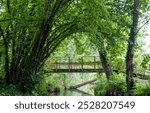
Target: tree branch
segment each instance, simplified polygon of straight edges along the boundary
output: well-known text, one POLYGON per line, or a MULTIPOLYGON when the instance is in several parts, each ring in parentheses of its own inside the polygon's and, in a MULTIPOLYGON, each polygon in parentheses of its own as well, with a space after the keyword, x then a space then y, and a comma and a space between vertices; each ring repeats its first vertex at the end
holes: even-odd
POLYGON ((150 19, 150 17, 137 31, 136 30, 135 37, 141 29, 148 23, 149 23, 150 19))

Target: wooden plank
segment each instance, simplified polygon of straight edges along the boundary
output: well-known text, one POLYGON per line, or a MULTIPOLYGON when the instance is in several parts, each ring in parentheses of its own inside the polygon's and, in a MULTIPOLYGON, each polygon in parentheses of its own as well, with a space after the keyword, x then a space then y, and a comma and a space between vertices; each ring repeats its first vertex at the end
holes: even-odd
MULTIPOLYGON (((97 62, 99 61, 95 62, 83 62, 84 65, 95 65, 93 64, 98 65, 102 62, 97 62)), ((67 62, 57 62, 58 65, 63 65, 61 66, 65 65, 69 65, 69 63, 67 62)), ((81 65, 83 63, 77 62, 70 62, 70 65, 81 65)), ((56 65, 56 63, 50 63, 52 64, 48 64, 51 65, 56 65)))
POLYGON ((99 72, 103 73, 104 72, 103 69, 82 69, 84 70, 80 69, 69 69, 71 70, 67 69, 59 69, 55 70, 57 69, 53 69, 49 71, 45 71, 45 73, 95 73, 99 72))

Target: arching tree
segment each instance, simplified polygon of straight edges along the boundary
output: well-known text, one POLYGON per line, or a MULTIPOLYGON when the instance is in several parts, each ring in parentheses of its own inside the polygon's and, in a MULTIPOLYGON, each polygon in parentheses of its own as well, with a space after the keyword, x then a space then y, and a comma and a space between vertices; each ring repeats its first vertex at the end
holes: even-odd
POLYGON ((17 0, 11 1, 13 0, 7 0, 5 1, 1 1, 0 3, 2 7, 1 11, 0 22, 0 33, 3 40, 3 47, 5 48, 4 52, 5 64, 5 72, 6 82, 9 84, 13 84, 19 87, 22 91, 26 92, 27 90, 31 91, 34 86, 34 78, 36 78, 36 75, 43 63, 63 40, 70 35, 79 31, 79 28, 77 23, 79 14, 79 12, 76 7, 79 3, 73 0, 23 0, 21 1, 17 0))
POLYGON ((3 57, 5 60, 5 77, 6 83, 11 84, 18 86, 21 90, 25 92, 30 91, 33 89, 36 82, 37 74, 45 61, 64 39, 73 34, 78 32, 85 32, 85 28, 92 25, 93 29, 95 24, 94 18, 89 12, 93 10, 86 7, 90 5, 98 11, 101 10, 101 15, 97 15, 102 17, 104 12, 105 12, 103 7, 101 4, 97 4, 98 7, 95 7, 96 3, 101 3, 98 1, 92 2, 88 0, 20 0, 22 1, 17 0, 11 1, 13 0, 1 0, 0 5, 2 6, 1 10, 0 23, 0 32, 1 38, 3 42, 3 49, 4 47, 3 57))

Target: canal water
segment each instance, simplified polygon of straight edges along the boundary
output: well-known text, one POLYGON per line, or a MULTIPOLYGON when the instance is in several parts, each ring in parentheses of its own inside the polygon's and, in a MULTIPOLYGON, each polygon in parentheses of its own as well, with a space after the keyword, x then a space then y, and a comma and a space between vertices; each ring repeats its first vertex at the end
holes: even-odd
POLYGON ((86 85, 80 88, 72 90, 62 90, 58 93, 59 92, 55 93, 50 93, 50 96, 94 96, 94 91, 92 87, 94 86, 90 84, 89 84, 87 85, 86 85))

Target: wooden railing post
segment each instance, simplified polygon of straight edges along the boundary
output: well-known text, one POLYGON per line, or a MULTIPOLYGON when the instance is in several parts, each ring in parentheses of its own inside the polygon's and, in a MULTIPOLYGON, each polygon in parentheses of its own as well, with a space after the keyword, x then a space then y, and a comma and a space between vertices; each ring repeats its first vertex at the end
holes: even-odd
POLYGON ((55 62, 56 66, 55 64, 56 70, 57 73, 57 66, 58 68, 57 63, 57 58, 55 62))
POLYGON ((83 72, 83 65, 84 65, 83 61, 83 57, 81 57, 81 68, 83 72))
POLYGON ((70 64, 70 57, 68 57, 68 63, 69 61, 68 66, 70 72, 71 67, 70 66, 71 62, 70 64))
MULTIPOLYGON (((65 58, 65 61, 60 58, 57 58, 53 60, 54 62, 52 63, 53 67, 53 72, 59 73, 64 72, 97 72, 99 63, 99 60, 97 60, 97 56, 90 56, 90 60, 88 59, 84 60, 84 56, 83 56, 79 58, 79 61, 77 61, 73 59, 70 58, 72 57, 69 57, 65 58), (75 67, 78 66, 77 68, 75 67)), ((150 69, 150 64, 149 67, 150 69)), ((86 56, 85 58, 87 58, 86 56)))
POLYGON ((94 55, 94 70, 96 70, 96 57, 94 55))
POLYGON ((58 65, 59 68, 57 69, 61 69, 61 59, 58 60, 59 66, 58 65))

